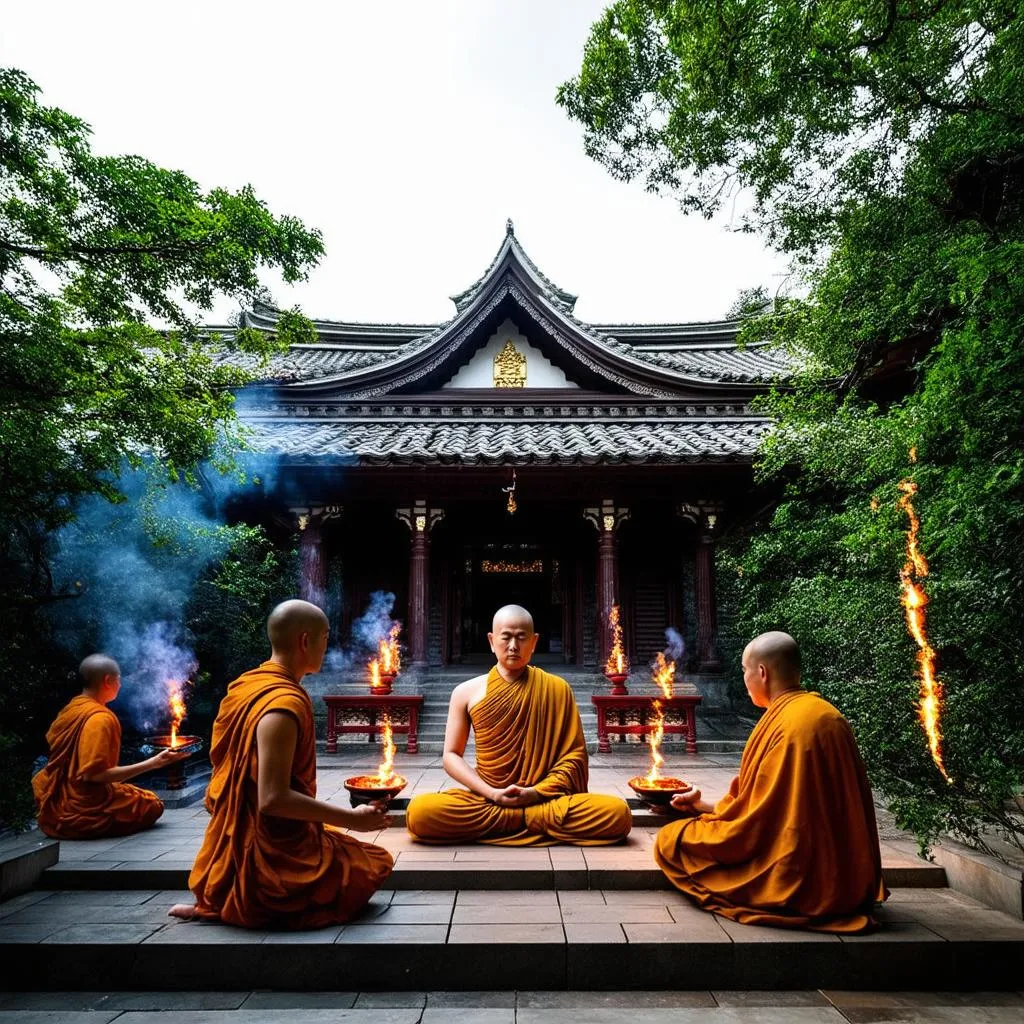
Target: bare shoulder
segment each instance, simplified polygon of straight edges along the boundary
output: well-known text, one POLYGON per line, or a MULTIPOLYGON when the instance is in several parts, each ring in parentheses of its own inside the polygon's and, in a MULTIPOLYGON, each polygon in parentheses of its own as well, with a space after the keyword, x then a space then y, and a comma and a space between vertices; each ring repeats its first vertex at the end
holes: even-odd
POLYGON ((467 710, 470 706, 478 701, 486 693, 487 673, 472 678, 457 685, 452 692, 450 703, 452 707, 460 707, 467 710))

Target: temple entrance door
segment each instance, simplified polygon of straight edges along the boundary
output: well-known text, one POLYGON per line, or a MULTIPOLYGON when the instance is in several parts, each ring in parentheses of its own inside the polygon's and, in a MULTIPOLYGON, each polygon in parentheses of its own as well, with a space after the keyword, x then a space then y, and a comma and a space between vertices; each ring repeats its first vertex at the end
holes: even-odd
POLYGON ((531 551, 513 558, 486 555, 474 557, 470 605, 463 610, 465 655, 474 660, 491 658, 487 637, 495 611, 504 605, 518 604, 526 608, 534 618, 535 629, 541 637, 535 653, 541 657, 551 654, 561 656, 562 609, 552 601, 552 566, 550 560, 539 556, 539 552, 531 551))

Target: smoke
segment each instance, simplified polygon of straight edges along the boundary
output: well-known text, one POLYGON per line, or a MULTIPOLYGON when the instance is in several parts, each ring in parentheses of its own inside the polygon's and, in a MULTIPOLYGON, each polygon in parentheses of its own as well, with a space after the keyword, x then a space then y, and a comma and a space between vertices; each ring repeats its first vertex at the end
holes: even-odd
POLYGON ((76 521, 58 532, 53 569, 56 587, 81 593, 76 599, 59 602, 51 612, 57 640, 76 660, 97 649, 114 657, 122 667, 122 688, 116 706, 141 732, 164 728, 168 718, 166 681, 173 679, 184 682, 196 672, 192 639, 183 621, 183 611, 197 579, 207 566, 225 553, 232 540, 231 531, 206 511, 202 495, 182 485, 157 485, 143 472, 125 472, 118 482, 127 500, 115 505, 97 496, 82 501, 76 521))
POLYGON ((664 653, 666 658, 679 663, 683 656, 685 649, 685 643, 683 638, 679 632, 670 626, 665 629, 666 645, 664 653))
POLYGON ((372 656, 376 655, 380 641, 388 637, 393 626, 402 624, 390 616, 396 601, 395 593, 384 591, 376 591, 371 594, 369 607, 362 616, 352 622, 351 643, 348 649, 339 648, 330 650, 325 659, 325 671, 341 671, 368 660, 372 656))

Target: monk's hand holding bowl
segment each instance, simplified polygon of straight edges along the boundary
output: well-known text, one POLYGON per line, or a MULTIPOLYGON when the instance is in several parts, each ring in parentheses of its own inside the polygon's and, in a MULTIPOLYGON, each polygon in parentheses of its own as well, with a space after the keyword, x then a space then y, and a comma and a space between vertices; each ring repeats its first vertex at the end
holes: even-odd
POLYGON ((372 801, 354 808, 347 812, 351 820, 346 826, 356 831, 365 832, 375 831, 389 827, 391 820, 387 812, 387 804, 383 801, 372 801))
POLYGON ((688 814, 701 814, 713 809, 701 800, 701 791, 691 785, 687 790, 674 794, 671 799, 670 806, 677 811, 688 814))
POLYGON ((540 802, 540 796, 534 788, 515 785, 511 785, 502 789, 496 789, 491 799, 496 804, 507 807, 526 807, 540 802))
POLYGON ((183 749, 164 748, 150 759, 153 769, 161 768, 180 761, 188 757, 191 752, 187 748, 183 749))

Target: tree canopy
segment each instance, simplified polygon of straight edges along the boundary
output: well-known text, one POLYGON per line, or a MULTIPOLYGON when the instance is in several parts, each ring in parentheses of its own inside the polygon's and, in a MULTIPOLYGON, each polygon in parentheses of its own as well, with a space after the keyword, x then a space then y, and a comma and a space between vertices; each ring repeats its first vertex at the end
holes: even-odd
POLYGON ((1024 716, 1019 699, 1024 613, 1016 567, 1024 557, 1024 205, 1024 39, 1020 2, 720 0, 712 3, 622 0, 609 7, 589 36, 580 73, 560 88, 558 101, 584 128, 586 150, 614 174, 676 197, 684 210, 710 215, 738 197, 748 210, 742 225, 792 256, 803 297, 785 297, 750 315, 740 337, 783 345, 794 359, 794 377, 762 404, 777 421, 758 454, 756 472, 780 498, 766 518, 740 524, 721 559, 721 571, 736 574, 744 630, 787 629, 802 642, 809 684, 823 689, 852 719, 872 777, 901 819, 926 841, 945 829, 984 843, 998 833, 1020 845, 1024 831, 1011 803, 1024 782, 1024 716), (928 626, 946 696, 942 724, 952 785, 933 766, 917 720, 916 649, 903 621, 898 589, 908 522, 897 502, 902 479, 916 481, 922 544, 930 564, 928 626))

